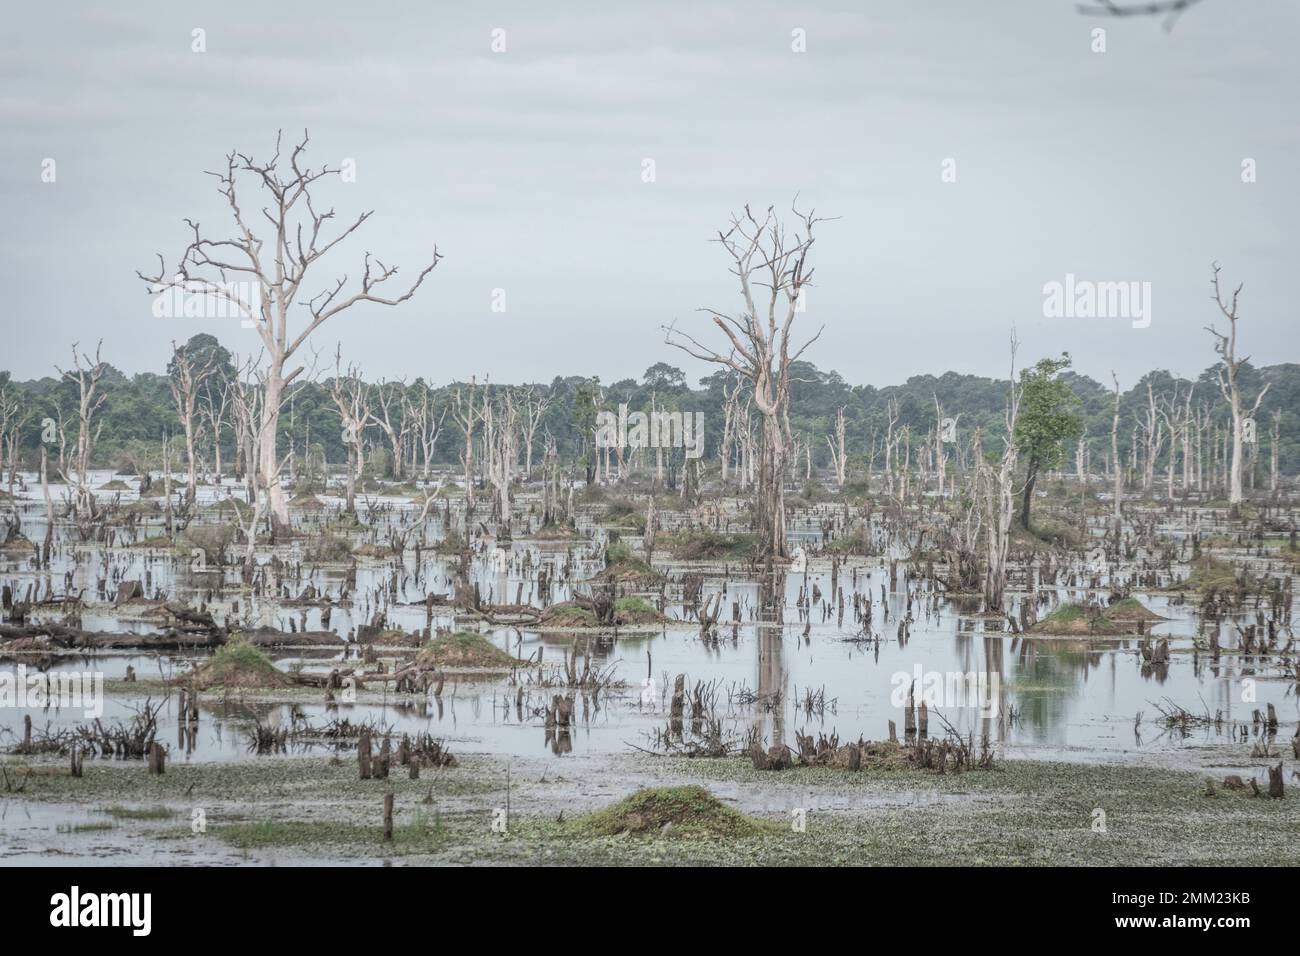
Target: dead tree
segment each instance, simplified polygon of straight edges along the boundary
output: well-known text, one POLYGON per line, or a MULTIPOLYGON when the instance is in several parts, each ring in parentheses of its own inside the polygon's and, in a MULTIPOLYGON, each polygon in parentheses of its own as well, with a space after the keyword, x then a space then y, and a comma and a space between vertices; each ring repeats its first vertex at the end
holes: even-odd
POLYGON ((511 487, 513 472, 518 455, 518 419, 511 391, 506 388, 501 399, 495 402, 485 390, 480 418, 484 425, 487 479, 493 490, 493 517, 496 522, 498 538, 509 538, 511 534, 511 487))
POLYGON ((1271 384, 1267 382, 1247 411, 1238 380, 1241 367, 1249 361, 1249 356, 1236 358, 1238 311, 1238 298, 1242 287, 1241 283, 1234 289, 1228 302, 1224 302, 1219 283, 1220 267, 1215 263, 1212 267, 1213 298, 1222 314, 1228 319, 1229 329, 1226 334, 1218 332, 1214 325, 1205 327, 1215 339, 1215 350, 1222 360, 1216 371, 1221 393, 1229 405, 1232 419, 1231 460, 1229 476, 1229 501, 1231 517, 1238 517, 1243 496, 1242 485, 1242 454, 1247 420, 1252 420, 1271 384))
POLYGON ((1148 0, 1136 3, 1117 3, 1112 0, 1101 0, 1094 4, 1077 4, 1076 8, 1079 13, 1086 15, 1120 17, 1147 16, 1164 16, 1163 27, 1166 32, 1171 31, 1181 13, 1200 2, 1200 0, 1148 0))
POLYGON ((213 360, 210 355, 205 362, 197 363, 172 341, 174 353, 169 371, 169 384, 177 414, 184 431, 187 459, 187 475, 186 498, 188 507, 194 507, 197 491, 196 442, 197 437, 196 414, 199 391, 213 371, 213 360))
POLYGON ((522 405, 522 435, 524 446, 525 469, 524 473, 527 478, 531 478, 532 470, 534 441, 536 432, 550 403, 550 397, 536 397, 530 388, 526 393, 522 405))
POLYGON ((1142 480, 1142 489, 1144 493, 1150 490, 1154 480, 1155 465, 1163 447, 1165 437, 1159 409, 1154 393, 1151 380, 1148 376, 1147 385, 1147 406, 1145 419, 1138 422, 1144 436, 1144 450, 1142 480))
POLYGON ((477 408, 475 394, 477 386, 475 377, 471 377, 464 394, 459 387, 453 392, 454 404, 452 411, 453 419, 460 429, 464 437, 465 444, 461 459, 463 468, 467 523, 475 505, 474 482, 474 439, 476 426, 479 421, 480 412, 477 408))
POLYGON ((1011 377, 1004 419, 1005 425, 1004 448, 996 471, 982 456, 977 461, 977 467, 981 469, 985 504, 986 544, 986 558, 983 594, 986 611, 1001 612, 1007 580, 1007 564, 1012 523, 1015 507, 1015 491, 1013 484, 1017 458, 1017 447, 1014 439, 1022 387, 1017 384, 1015 376, 1015 356, 1018 344, 1013 333, 1011 344, 1011 377))
POLYGON ((341 346, 336 348, 336 374, 331 384, 331 396, 340 415, 342 440, 348 451, 345 481, 345 511, 349 514, 355 514, 355 495, 356 481, 362 475, 363 463, 362 438, 365 426, 370 419, 369 393, 356 366, 351 364, 345 373, 341 367, 341 346))
POLYGON ((427 480, 430 476, 434 448, 447 412, 445 407, 439 412, 434 403, 434 391, 421 379, 417 379, 412 388, 413 393, 406 396, 406 418, 411 422, 413 435, 418 445, 422 460, 422 477, 427 480))
POLYGON ((381 413, 370 412, 368 418, 382 431, 389 441, 392 457, 391 469, 393 478, 400 480, 403 476, 402 466, 403 450, 412 422, 404 415, 405 385, 401 380, 394 382, 380 381, 375 387, 376 402, 381 413))
POLYGON ((17 475, 18 448, 21 438, 21 430, 29 418, 31 413, 18 398, 10 398, 6 390, 0 387, 0 475, 5 471, 5 459, 8 458, 8 495, 7 500, 13 510, 13 516, 8 533, 8 537, 16 537, 21 527, 20 513, 15 503, 14 488, 17 475))
MULTIPOLYGON (((246 439, 246 465, 250 476, 269 474, 279 475, 283 462, 279 459, 265 467, 260 458, 269 449, 263 434, 265 429, 274 427, 279 418, 265 413, 265 404, 275 395, 277 401, 285 402, 290 393, 283 390, 273 391, 267 382, 271 372, 262 368, 257 359, 250 359, 238 372, 233 382, 232 401, 235 416, 246 439)), ((264 519, 272 520, 270 497, 256 480, 249 480, 248 487, 247 513, 233 494, 228 498, 245 539, 245 554, 243 560, 243 572, 245 580, 251 579, 254 570, 257 529, 264 519)), ((274 455, 277 451, 273 442, 269 452, 274 455)))
POLYGON ((937 397, 937 393, 932 393, 934 398, 936 413, 936 424, 934 448, 938 492, 941 498, 945 495, 947 455, 947 442, 956 438, 947 439, 947 435, 955 433, 956 423, 960 418, 960 413, 949 424, 945 418, 943 408, 937 397))
MULTIPOLYGON (((846 481, 847 464, 846 455, 846 445, 845 405, 837 409, 835 428, 835 439, 834 443, 829 435, 825 437, 830 453, 837 489, 842 490, 846 481)), ((810 447, 808 451, 809 457, 811 453, 810 447)))
POLYGON ((654 552, 656 544, 658 527, 658 517, 656 512, 653 494, 648 501, 645 528, 643 535, 643 546, 647 565, 652 565, 654 552))
POLYGON ((223 472, 222 447, 222 434, 229 408, 231 388, 230 383, 222 379, 213 381, 219 377, 215 375, 208 378, 203 389, 203 405, 202 410, 212 434, 215 476, 219 482, 223 472))
POLYGON ((548 431, 545 437, 545 448, 542 467, 543 475, 543 504, 542 527, 549 528, 560 522, 559 478, 558 453, 554 438, 548 431))
POLYGON ((727 482, 733 447, 739 445, 737 433, 739 416, 739 403, 738 399, 743 383, 739 376, 730 376, 732 387, 728 391, 728 383, 724 380, 722 388, 724 399, 724 415, 723 432, 719 447, 719 453, 721 468, 721 479, 724 486, 727 482))
POLYGON ((791 365, 820 335, 820 330, 800 346, 792 345, 791 334, 796 313, 803 307, 805 288, 811 284, 814 271, 807 260, 814 241, 813 230, 819 220, 813 212, 792 211, 797 222, 793 234, 780 220, 770 206, 760 220, 746 205, 742 215, 733 215, 729 228, 720 232, 717 240, 732 260, 731 272, 739 279, 743 308, 739 316, 704 308, 729 343, 725 355, 672 326, 667 328, 666 342, 699 359, 729 368, 746 381, 762 420, 761 458, 754 502, 761 552, 769 558, 787 559, 786 522, 783 487, 788 464, 787 455, 792 439, 788 417, 791 365))
POLYGON ((884 467, 887 491, 892 496, 894 492, 894 464, 896 457, 896 448, 899 440, 895 428, 899 418, 899 409, 897 399, 890 397, 886 403, 887 429, 885 439, 885 456, 884 467))
POLYGON ((1113 468, 1112 517, 1115 539, 1115 546, 1117 553, 1122 539, 1122 503, 1123 475, 1118 443, 1118 434, 1120 415, 1120 389, 1116 375, 1112 371, 1112 377, 1114 384, 1114 398, 1111 437, 1111 455, 1113 468))
MULTIPOLYGON (((95 424, 95 416, 102 407, 106 397, 100 389, 100 382, 108 367, 100 358, 101 341, 97 346, 93 363, 88 355, 78 351, 76 342, 72 348, 74 362, 72 371, 58 370, 65 381, 76 383, 78 388, 77 431, 74 455, 69 469, 61 449, 60 460, 60 470, 63 480, 73 491, 73 505, 81 533, 85 538, 90 523, 96 518, 96 502, 90 486, 90 463, 102 423, 95 424)), ((62 449, 67 443, 61 418, 58 429, 62 449)))
POLYGON ((279 133, 274 156, 263 163, 235 150, 227 155, 224 170, 210 173, 218 180, 218 192, 227 200, 234 224, 233 235, 219 239, 205 238, 197 222, 186 219, 193 237, 181 255, 175 273, 170 273, 161 254, 156 276, 137 273, 153 294, 174 289, 213 297, 231 305, 254 322, 270 361, 261 377, 266 393, 257 435, 261 447, 257 456, 261 470, 255 473, 274 521, 287 524, 288 510, 278 479, 277 433, 283 393, 305 370, 303 366, 289 369, 289 363, 319 325, 362 301, 394 306, 411 298, 442 257, 435 246, 431 260, 405 291, 390 297, 382 294, 399 271, 365 252, 359 284, 349 290, 347 274, 308 298, 299 299, 310 268, 369 219, 373 211, 366 211, 331 237, 322 234, 335 215, 333 208, 317 210, 311 191, 319 180, 340 172, 323 164, 318 170, 301 164, 309 139, 306 132, 289 154, 287 171, 282 169, 279 133), (270 224, 270 243, 254 234, 236 187, 246 177, 267 194, 253 205, 270 224), (290 329, 289 312, 294 304, 306 306, 307 319, 290 329), (227 281, 232 274, 242 282, 227 281))

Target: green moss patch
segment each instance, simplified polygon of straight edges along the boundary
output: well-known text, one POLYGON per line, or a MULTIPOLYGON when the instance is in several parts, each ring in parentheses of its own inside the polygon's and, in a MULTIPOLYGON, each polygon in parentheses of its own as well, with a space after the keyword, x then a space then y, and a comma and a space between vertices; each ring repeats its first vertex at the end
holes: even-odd
POLYGON ((1099 609, 1089 608, 1073 603, 1066 603, 1061 605, 1030 629, 1031 633, 1042 635, 1081 636, 1113 636, 1126 633, 1128 628, 1123 625, 1107 619, 1099 609))
POLYGON ((438 635, 428 646, 418 654, 416 660, 421 666, 495 668, 506 668, 519 666, 524 663, 493 644, 481 634, 463 631, 438 635))
POLYGON ((766 830, 762 824, 721 803, 709 790, 697 785, 641 789, 610 807, 575 820, 572 825, 574 829, 586 835, 611 836, 623 834, 644 835, 679 835, 693 838, 712 837, 741 837, 758 835, 766 830))
POLYGON ((1104 615, 1108 620, 1116 622, 1152 622, 1166 620, 1162 616, 1151 611, 1142 604, 1137 598, 1129 597, 1116 602, 1112 602, 1104 611, 1104 615))
POLYGON ((211 659, 201 666, 191 680, 192 686, 202 690, 216 687, 237 688, 274 688, 290 686, 292 682, 285 674, 278 670, 268 657, 247 641, 236 639, 218 649, 211 659))
POLYGON ((682 531, 660 538, 660 545, 676 558, 683 560, 747 560, 755 554, 756 540, 753 535, 741 534, 722 534, 708 529, 695 531, 682 531))

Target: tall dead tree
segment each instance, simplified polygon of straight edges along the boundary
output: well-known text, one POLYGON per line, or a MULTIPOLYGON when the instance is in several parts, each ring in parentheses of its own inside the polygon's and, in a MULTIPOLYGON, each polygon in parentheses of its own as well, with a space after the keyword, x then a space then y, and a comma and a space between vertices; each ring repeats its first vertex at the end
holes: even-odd
POLYGON ((1112 377, 1114 384, 1114 396, 1111 438, 1111 454, 1113 473, 1113 496, 1112 519, 1115 538, 1115 548, 1118 553, 1122 538, 1122 510, 1123 468, 1119 453, 1118 435, 1120 416, 1120 388, 1116 374, 1112 371, 1112 377))
MULTIPOLYGON (((239 431, 246 437, 245 461, 250 477, 269 473, 278 475, 283 463, 282 459, 273 460, 268 466, 260 460, 265 453, 276 454, 275 444, 264 441, 266 429, 274 427, 279 415, 266 414, 265 405, 273 393, 281 404, 287 403, 288 394, 283 389, 273 392, 269 385, 270 371, 261 367, 259 359, 251 359, 241 366, 232 382, 232 407, 239 431)), ((251 581, 255 570, 255 553, 258 527, 265 520, 271 520, 271 497, 257 480, 248 482, 247 511, 233 494, 228 497, 244 538, 243 578, 245 582, 251 581)))
POLYGON ((743 384, 740 376, 730 376, 731 387, 728 391, 728 382, 724 381, 722 387, 724 399, 724 413, 723 432, 719 446, 719 454, 721 466, 721 479, 724 486, 727 484, 733 445, 739 447, 737 432, 739 425, 739 404, 738 397, 743 384))
POLYGON ((213 446, 215 477, 220 482, 223 471, 222 446, 222 434, 225 424, 230 401, 231 385, 220 376, 215 375, 208 378, 203 389, 203 406, 202 411, 211 431, 213 446))
POLYGON ((196 441, 197 435, 196 412, 200 389, 213 371, 213 360, 211 356, 205 362, 196 362, 172 341, 174 353, 169 371, 169 384, 177 414, 184 432, 187 457, 187 474, 186 497, 187 507, 194 508, 197 491, 196 441))
POLYGON ((701 360, 729 368, 746 381, 761 418, 762 433, 754 513, 763 555, 781 560, 788 557, 783 486, 788 465, 787 453, 792 441, 788 417, 791 365, 820 335, 820 330, 801 345, 794 345, 790 338, 796 313, 802 308, 805 287, 811 284, 814 271, 807 261, 814 241, 813 230, 819 220, 814 213, 792 210, 796 223, 792 232, 770 206, 760 219, 746 206, 742 215, 733 215, 728 230, 720 231, 717 240, 732 260, 731 272, 739 280, 743 309, 739 315, 704 308, 729 343, 726 355, 700 343, 696 338, 671 326, 667 329, 666 342, 701 360))
POLYGON ((947 457, 947 442, 955 440, 956 423, 961 418, 960 413, 949 422, 945 417, 943 408, 937 397, 937 393, 932 393, 934 398, 936 413, 936 424, 934 450, 938 492, 941 498, 945 495, 947 457))
POLYGON ((355 514, 355 483, 362 473, 363 463, 362 439, 365 426, 371 417, 368 390, 361 378, 357 366, 351 364, 344 373, 341 364, 341 346, 336 349, 336 373, 331 385, 331 396, 340 415, 342 441, 348 451, 347 470, 345 480, 345 513, 355 514))
POLYGON ((835 440, 833 443, 830 435, 825 437, 829 448, 837 489, 842 490, 845 484, 847 475, 846 440, 845 405, 837 409, 835 428, 835 440))
POLYGON ((474 445, 476 428, 481 413, 476 404, 475 392, 477 387, 475 377, 470 378, 465 394, 458 387, 454 393, 453 419, 460 429, 464 437, 465 447, 461 456, 464 478, 464 490, 467 520, 475 505, 474 478, 474 445))
POLYGON ((1275 409, 1272 416, 1272 424, 1270 434, 1270 495, 1275 502, 1280 494, 1280 477, 1279 464, 1281 413, 1281 409, 1275 409))
POLYGON ((1018 344, 1013 334, 1011 345, 1011 371, 1009 391, 1004 417, 1005 429, 1004 448, 996 469, 980 455, 975 463, 981 471, 985 505, 986 555, 983 594, 986 612, 1002 612, 1007 581, 1007 564, 1015 505, 1014 478, 1017 460, 1016 425, 1018 417, 1022 387, 1015 378, 1015 356, 1018 344))
POLYGON ((1252 420, 1271 384, 1267 382, 1247 409, 1247 401, 1242 398, 1239 376, 1241 367, 1249 361, 1249 356, 1237 358, 1238 297, 1242 287, 1241 283, 1234 289, 1228 302, 1224 301, 1219 282, 1220 267, 1214 262, 1212 282, 1214 299, 1219 309, 1229 323, 1228 333, 1221 333, 1212 325, 1205 327, 1215 339, 1215 350, 1222 360, 1217 370, 1217 380, 1224 398, 1228 402, 1232 418, 1231 457, 1229 476, 1229 501, 1231 517, 1238 517, 1243 496, 1242 481, 1242 456, 1247 420, 1252 420))
POLYGON ((73 492, 73 506, 78 519, 78 526, 83 537, 87 534, 88 524, 96 518, 96 503, 91 489, 89 469, 94 449, 102 424, 102 420, 96 425, 94 420, 106 397, 100 389, 100 382, 108 367, 100 358, 101 341, 97 346, 93 361, 73 344, 73 369, 69 371, 58 370, 64 379, 77 385, 77 431, 74 455, 69 468, 62 451, 66 443, 62 419, 59 423, 61 449, 60 468, 63 480, 73 492))
POLYGON ((254 322, 270 361, 261 378, 267 393, 261 407, 265 420, 260 423, 257 482, 269 500, 269 512, 275 522, 288 523, 287 505, 279 482, 277 448, 278 425, 284 389, 305 371, 302 365, 290 369, 291 360, 321 323, 364 301, 393 307, 411 298, 442 257, 435 246, 431 260, 404 291, 391 296, 382 294, 399 271, 365 252, 359 282, 351 287, 346 273, 314 294, 303 288, 315 263, 368 221, 373 211, 367 211, 329 237, 325 233, 336 212, 331 208, 317 211, 311 191, 322 178, 339 174, 339 169, 323 165, 317 170, 302 164, 308 141, 307 132, 289 154, 287 171, 283 169, 279 133, 272 159, 260 162, 236 150, 227 155, 224 170, 208 173, 217 179, 219 193, 226 199, 233 221, 233 231, 226 239, 205 237, 198 222, 186 219, 193 236, 172 273, 161 255, 156 276, 139 274, 154 295, 172 290, 211 297, 228 304, 254 322), (265 194, 252 204, 270 226, 268 239, 255 234, 237 187, 248 179, 265 194), (290 312, 295 303, 306 308, 306 319, 290 328, 290 312))
POLYGON ((550 403, 550 397, 536 396, 530 388, 525 394, 522 404, 522 414, 521 423, 524 446, 525 472, 525 477, 531 477, 535 434, 550 403))
POLYGON ((487 480, 493 490, 492 513, 497 525, 497 539, 508 539, 511 535, 511 500, 510 493, 514 469, 518 454, 518 417, 511 391, 506 389, 501 399, 495 402, 486 391, 483 397, 483 408, 480 416, 484 426, 487 480))
POLYGON ((6 537, 16 536, 21 526, 20 512, 16 505, 14 490, 17 474, 18 449, 21 439, 22 429, 32 413, 17 397, 10 396, 5 389, 0 388, 0 473, 5 472, 7 459, 7 500, 12 509, 13 517, 6 537))
POLYGON ((427 480, 430 476, 434 448, 448 409, 435 407, 434 392, 424 380, 419 378, 406 398, 405 416, 412 424, 412 432, 419 449, 422 460, 422 477, 427 480))
POLYGON ((403 449, 412 423, 406 416, 404 403, 406 388, 403 381, 391 382, 379 381, 374 390, 379 413, 369 412, 369 421, 374 423, 388 439, 392 456, 391 470, 393 478, 399 480, 403 477, 402 464, 404 453, 403 449))

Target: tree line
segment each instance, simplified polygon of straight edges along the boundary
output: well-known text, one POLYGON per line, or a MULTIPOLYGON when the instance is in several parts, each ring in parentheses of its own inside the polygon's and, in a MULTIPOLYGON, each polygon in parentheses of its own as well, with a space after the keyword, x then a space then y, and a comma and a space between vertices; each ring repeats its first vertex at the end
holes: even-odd
MULTIPOLYGON (((529 443, 535 466, 549 437, 563 463, 605 471, 594 431, 599 412, 699 412, 705 424, 702 464, 718 468, 729 415, 742 417, 749 394, 727 370, 714 372, 691 386, 684 371, 661 361, 639 378, 602 383, 600 375, 557 377, 548 383, 493 383, 487 375, 442 385, 364 377, 353 368, 365 414, 350 432, 333 394, 349 374, 320 375, 291 385, 277 434, 277 454, 339 465, 349 461, 350 435, 359 439, 363 458, 383 478, 418 478, 460 463, 465 452, 464 411, 470 390, 495 402, 510 394, 515 404, 521 470, 529 443)), ((792 469, 803 474, 810 459, 812 470, 848 480, 871 465, 876 472, 911 445, 913 463, 948 419, 955 445, 980 429, 987 440, 1003 436, 1008 380, 953 373, 914 376, 897 386, 850 385, 838 374, 800 360, 791 363, 789 393, 792 469), (841 430, 845 461, 838 463, 841 430)), ((213 336, 203 332, 179 347, 168 369, 126 376, 104 358, 96 398, 94 466, 138 473, 161 468, 163 439, 185 442, 184 410, 178 411, 175 392, 188 368, 211 368, 196 388, 191 428, 201 473, 233 472, 242 466, 231 393, 239 376, 233 355, 213 336)), ((1222 467, 1224 438, 1231 430, 1231 413, 1216 384, 1217 365, 1191 380, 1154 370, 1120 392, 1118 448, 1121 462, 1138 486, 1165 481, 1171 453, 1181 486, 1184 430, 1200 438, 1202 473, 1215 461, 1222 467)), ((42 443, 57 444, 59 424, 75 435, 81 395, 75 369, 23 382, 0 370, 0 451, 9 467, 35 468, 42 443)), ((1238 373, 1243 390, 1252 395, 1270 387, 1245 444, 1246 486, 1258 488, 1269 480, 1275 443, 1282 475, 1300 472, 1300 365, 1244 366, 1238 373)), ((1054 376, 1069 393, 1079 437, 1044 469, 1108 474, 1115 389, 1062 365, 1054 376)), ((744 460, 737 439, 729 451, 731 471, 744 460)), ((681 465, 683 449, 670 448, 669 463, 681 465)))

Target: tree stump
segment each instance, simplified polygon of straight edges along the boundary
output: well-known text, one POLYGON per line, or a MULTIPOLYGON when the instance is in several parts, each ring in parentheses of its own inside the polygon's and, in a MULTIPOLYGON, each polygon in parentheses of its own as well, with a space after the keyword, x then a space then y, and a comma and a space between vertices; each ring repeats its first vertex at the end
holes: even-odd
POLYGON ((1270 767, 1266 768, 1269 776, 1269 796, 1273 799, 1284 799, 1284 786, 1282 769, 1283 765, 1280 760, 1276 767, 1270 767))
POLYGON ((148 750, 148 773, 160 775, 165 774, 165 751, 161 744, 155 741, 150 743, 148 750))
POLYGON ((368 729, 362 731, 358 746, 358 761, 361 780, 369 780, 372 776, 371 743, 370 733, 368 729))
POLYGON ((390 792, 385 794, 384 799, 384 841, 391 842, 393 838, 393 820, 394 794, 390 792))

